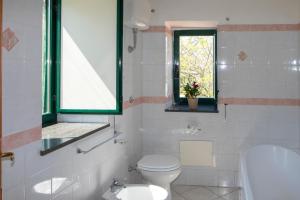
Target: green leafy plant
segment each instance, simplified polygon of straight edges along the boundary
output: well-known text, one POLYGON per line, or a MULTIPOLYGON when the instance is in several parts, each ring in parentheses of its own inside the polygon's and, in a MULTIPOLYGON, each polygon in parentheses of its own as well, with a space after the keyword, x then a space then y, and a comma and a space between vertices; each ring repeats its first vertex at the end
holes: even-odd
POLYGON ((192 84, 188 83, 184 86, 185 97, 186 96, 188 98, 198 98, 196 97, 200 95, 199 84, 194 81, 192 84))

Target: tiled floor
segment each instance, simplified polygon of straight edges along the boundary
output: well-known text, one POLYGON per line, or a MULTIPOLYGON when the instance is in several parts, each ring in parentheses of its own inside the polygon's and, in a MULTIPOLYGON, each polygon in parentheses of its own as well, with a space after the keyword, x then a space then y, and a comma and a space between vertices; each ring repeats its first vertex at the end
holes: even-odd
POLYGON ((173 186, 172 187, 172 200, 240 200, 240 189, 238 188, 232 188, 216 187, 196 186, 175 185, 173 186))

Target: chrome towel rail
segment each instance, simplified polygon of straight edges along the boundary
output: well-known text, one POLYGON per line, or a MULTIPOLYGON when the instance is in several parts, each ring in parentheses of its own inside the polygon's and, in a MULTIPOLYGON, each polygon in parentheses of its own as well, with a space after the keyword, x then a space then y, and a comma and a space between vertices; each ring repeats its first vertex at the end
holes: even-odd
POLYGON ((97 148, 102 145, 114 139, 115 139, 114 142, 115 144, 119 143, 116 138, 123 133, 119 132, 115 132, 113 136, 98 144, 94 146, 87 150, 84 150, 80 148, 77 148, 77 153, 80 154, 86 154, 97 148))

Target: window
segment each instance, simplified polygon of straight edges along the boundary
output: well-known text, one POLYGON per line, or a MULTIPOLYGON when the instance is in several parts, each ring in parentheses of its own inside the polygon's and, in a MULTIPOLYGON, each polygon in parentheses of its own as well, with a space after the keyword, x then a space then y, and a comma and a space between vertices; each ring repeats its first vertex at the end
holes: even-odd
POLYGON ((43 47, 42 70, 42 112, 43 126, 54 124, 57 122, 57 113, 66 114, 122 114, 122 63, 123 5, 123 0, 107 0, 101 1, 95 0, 88 3, 84 1, 64 0, 44 0, 43 25, 43 47))
POLYGON ((54 7, 56 6, 55 1, 44 0, 43 24, 43 46, 42 69, 42 116, 43 126, 50 125, 56 123, 57 119, 56 110, 56 64, 55 59, 56 61, 55 48, 56 44, 52 41, 55 41, 53 32, 56 28, 54 23, 55 21, 54 7))
POLYGON ((174 63, 174 77, 173 81, 174 87, 174 97, 176 105, 187 105, 187 100, 184 94, 183 87, 188 83, 195 82, 199 83, 200 87, 200 93, 198 103, 200 107, 206 105, 217 107, 217 73, 216 66, 217 52, 216 54, 217 46, 217 30, 179 30, 174 32, 174 57, 173 55, 174 63))

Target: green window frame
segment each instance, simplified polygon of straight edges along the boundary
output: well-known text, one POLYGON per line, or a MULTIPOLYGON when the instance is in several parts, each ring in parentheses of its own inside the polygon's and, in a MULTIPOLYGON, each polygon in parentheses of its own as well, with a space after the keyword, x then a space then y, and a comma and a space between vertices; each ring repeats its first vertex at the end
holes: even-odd
POLYGON ((56 56, 55 50, 56 46, 55 42, 55 34, 52 34, 55 29, 55 24, 56 16, 55 12, 57 6, 56 1, 46 0, 44 2, 43 30, 43 49, 42 72, 42 103, 43 101, 42 110, 42 125, 45 126, 51 125, 57 123, 56 97, 56 92, 57 94, 56 87, 56 56))
POLYGON ((185 36, 214 36, 214 57, 213 55, 214 61, 213 81, 214 83, 214 97, 212 98, 199 98, 198 103, 199 106, 204 106, 206 105, 213 106, 217 109, 218 94, 217 83, 217 30, 211 29, 209 30, 178 30, 174 31, 173 38, 173 91, 175 103, 177 105, 186 105, 188 104, 187 99, 186 97, 180 97, 180 37, 185 36))
POLYGON ((43 85, 42 90, 43 108, 42 121, 43 127, 57 123, 57 113, 68 114, 100 114, 115 115, 122 114, 122 106, 123 102, 122 97, 122 68, 123 40, 123 0, 117 0, 117 31, 116 35, 117 39, 116 62, 116 77, 117 81, 116 86, 117 105, 115 110, 64 110, 60 108, 60 78, 61 46, 61 0, 44 0, 44 5, 43 30, 43 67, 42 79, 43 85), (50 105, 48 111, 44 112, 47 105, 50 105))

